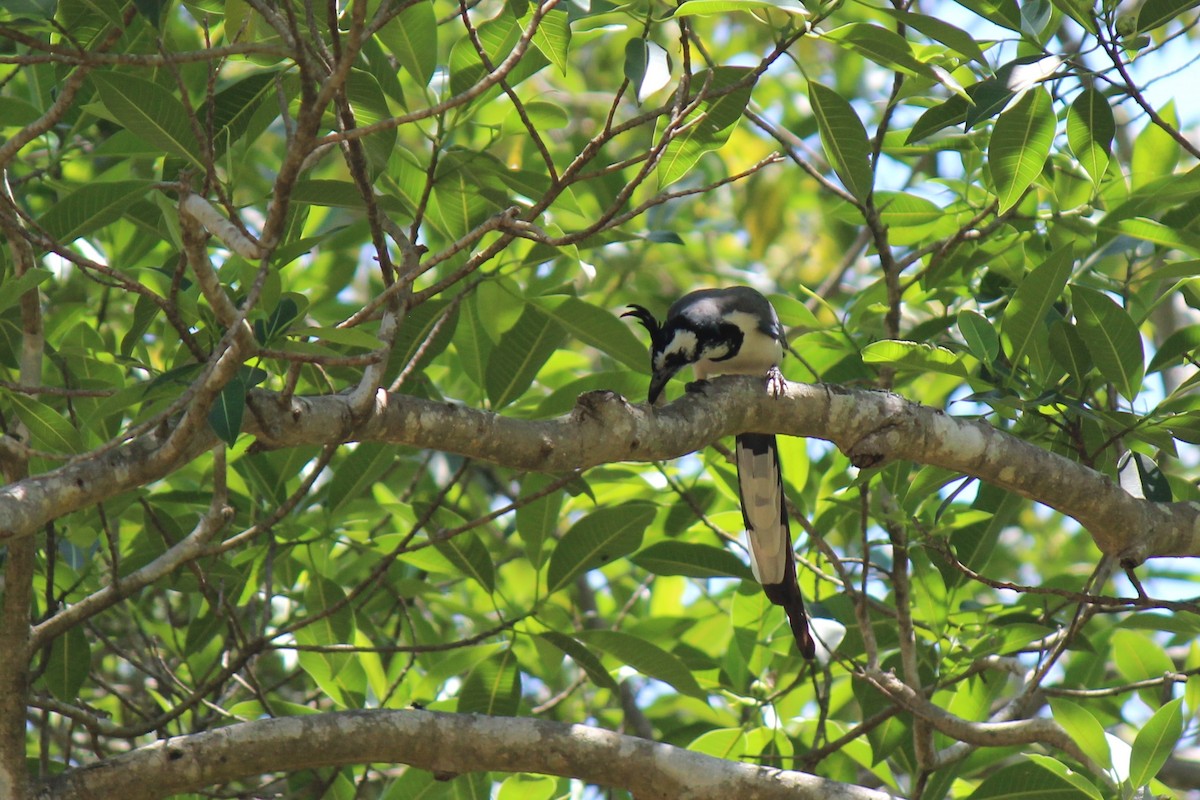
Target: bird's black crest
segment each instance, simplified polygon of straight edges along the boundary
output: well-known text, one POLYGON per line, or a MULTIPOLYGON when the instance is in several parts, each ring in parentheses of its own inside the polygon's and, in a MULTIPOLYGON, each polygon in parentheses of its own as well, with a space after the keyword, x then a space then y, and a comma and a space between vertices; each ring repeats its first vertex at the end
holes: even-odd
POLYGON ((634 317, 646 328, 650 335, 653 351, 657 351, 661 349, 662 328, 659 322, 649 310, 639 305, 633 304, 628 306, 629 310, 622 315, 622 317, 634 317))

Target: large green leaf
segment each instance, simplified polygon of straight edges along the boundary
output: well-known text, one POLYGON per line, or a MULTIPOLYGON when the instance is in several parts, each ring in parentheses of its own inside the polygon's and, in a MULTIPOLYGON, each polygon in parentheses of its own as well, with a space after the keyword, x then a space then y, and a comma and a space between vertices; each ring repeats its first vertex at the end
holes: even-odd
POLYGON ((660 575, 681 575, 700 578, 721 577, 736 577, 745 580, 753 580, 752 572, 742 561, 725 549, 706 544, 678 541, 660 541, 642 550, 631 558, 634 563, 650 572, 660 575))
POLYGON ((818 126, 823 147, 830 162, 848 192, 861 202, 865 202, 873 189, 874 175, 870 160, 870 147, 865 128, 849 102, 837 92, 817 82, 810 81, 808 85, 809 97, 818 126))
MULTIPOLYGON (((563 74, 567 74, 568 64, 567 58, 571 35, 568 12, 555 8, 543 16, 532 39, 534 46, 563 74)), ((522 23, 527 24, 531 21, 532 12, 522 23)))
POLYGON ((966 796, 967 800, 1093 800, 1094 795, 1080 788, 1075 782, 1035 761, 1025 761, 1002 768, 987 776, 971 794, 966 796))
MULTIPOLYGON (((737 89, 714 97, 706 97, 682 123, 681 130, 665 148, 658 167, 659 186, 668 186, 688 173, 703 154, 721 147, 728 139, 745 110, 753 88, 753 81, 737 89)), ((711 93, 748 78, 753 73, 749 68, 735 67, 719 67, 709 71, 702 71, 691 76, 692 91, 702 91, 707 84, 707 91, 711 93)))
POLYGON ((895 32, 874 24, 855 22, 836 28, 825 33, 823 37, 839 44, 888 69, 914 76, 924 77, 932 80, 936 79, 930 66, 917 58, 907 40, 895 32))
POLYGON ((465 575, 475 580, 489 593, 496 590, 496 576, 491 554, 477 535, 469 530, 446 539, 435 538, 435 547, 465 575))
POLYGON ((645 530, 655 515, 655 506, 644 502, 630 502, 598 509, 578 521, 564 534, 551 555, 547 573, 548 592, 552 593, 561 590, 583 573, 631 553, 640 546, 645 530))
POLYGON ((921 371, 937 371, 965 378, 969 373, 960 356, 946 348, 927 343, 898 340, 880 340, 869 344, 861 350, 863 363, 891 366, 900 369, 911 369, 921 371))
POLYGON ((79 696, 79 692, 86 680, 91 666, 91 653, 87 634, 82 626, 70 627, 50 645, 50 651, 45 663, 41 679, 45 686, 55 698, 65 702, 76 702, 79 696))
POLYGON ((1155 777, 1171 755, 1183 732, 1184 723, 1182 710, 1183 698, 1177 698, 1168 702, 1158 709, 1142 727, 1135 738, 1130 757, 1130 786, 1135 789, 1146 785, 1155 777))
POLYGON ((378 35, 383 43, 420 86, 427 86, 433 75, 437 65, 438 29, 433 2, 417 2, 410 5, 381 29, 378 35))
MULTIPOLYGON (((1130 167, 1131 181, 1135 190, 1171 175, 1179 163, 1181 152, 1181 146, 1170 133, 1152 122, 1147 123, 1135 140, 1130 167)), ((1180 128, 1174 100, 1170 100, 1157 112, 1167 125, 1175 129, 1180 128)))
POLYGON ((582 643, 566 635, 553 631, 546 631, 538 635, 563 652, 599 686, 615 691, 619 689, 618 685, 603 665, 598 657, 594 654, 582 643))
POLYGON ((222 389, 209 410, 208 421, 214 432, 227 444, 232 446, 241 430, 246 401, 247 385, 240 375, 235 375, 222 389))
POLYGON ((673 17, 697 16, 722 16, 731 12, 781 11, 800 16, 807 16, 810 14, 798 0, 686 0, 671 11, 673 17))
POLYGON ((974 36, 967 32, 937 17, 895 9, 886 8, 879 10, 902 23, 948 46, 961 55, 983 66, 988 66, 985 56, 974 36))
POLYGON ((988 159, 999 204, 998 211, 1002 214, 1016 204, 1040 173, 1049 155, 1056 131, 1056 119, 1050 94, 1043 88, 1039 87, 1029 90, 1022 99, 1001 114, 995 123, 988 150, 988 159))
POLYGON ((1066 730, 1068 734, 1086 755, 1101 767, 1109 770, 1112 766, 1111 751, 1103 727, 1093 714, 1083 705, 1062 697, 1051 697, 1050 702, 1054 720, 1066 730))
POLYGON ((203 172, 204 166, 200 156, 200 146, 183 104, 172 92, 153 82, 132 74, 96 72, 89 77, 95 84, 102 102, 119 124, 144 141, 161 149, 166 154, 184 159, 203 172))
POLYGON ((645 348, 626 324, 610 311, 591 304, 576 297, 557 296, 531 299, 534 303, 571 335, 633 369, 643 371, 649 369, 649 360, 645 348))
POLYGON ((515 716, 519 710, 521 697, 521 676, 514 651, 508 649, 477 664, 467 676, 459 693, 457 709, 459 713, 476 713, 500 716, 515 716))
MULTIPOLYGON (((525 503, 516 510, 516 530, 525 545, 526 553, 535 567, 540 567, 543 561, 543 544, 557 533, 565 491, 560 489, 550 492, 525 503)), ((550 477, 537 473, 531 473, 523 479, 521 486, 521 498, 523 499, 537 493, 553 481, 550 477)))
POLYGON ((1115 121, 1107 98, 1096 90, 1087 87, 1071 104, 1067 118, 1067 138, 1072 151, 1094 183, 1098 184, 1107 172, 1112 142, 1115 135, 1115 121))
POLYGON ((1074 259, 1071 246, 1066 246, 1054 252, 1041 264, 1029 272, 1021 282, 1005 310, 1002 327, 1002 331, 1009 344, 1009 359, 1015 365, 1019 365, 1035 344, 1035 340, 1044 339, 1047 315, 1063 293, 1074 265, 1074 259))
POLYGON ((703 699, 705 694, 683 661, 673 654, 640 637, 619 631, 599 630, 587 630, 576 635, 585 643, 600 649, 647 676, 663 681, 682 693, 703 699))
POLYGON ((493 409, 500 409, 516 400, 529 388, 540 369, 560 345, 565 334, 560 324, 531 303, 526 305, 516 324, 502 335, 493 352, 486 371, 487 393, 493 409))
POLYGON ((1200 4, 1197 0, 1146 0, 1138 11, 1137 24, 1137 32, 1143 32, 1153 30, 1177 17, 1183 12, 1200 4))
POLYGON ((1129 313, 1104 293, 1074 284, 1071 289, 1072 302, 1078 325, 1098 370, 1128 400, 1133 401, 1140 390, 1144 371, 1144 351, 1140 334, 1129 313))
POLYGON ((17 415, 29 430, 33 445, 36 449, 54 453, 75 453, 81 449, 81 438, 80 433, 67 418, 50 406, 28 395, 17 392, 5 392, 6 401, 15 409, 17 415))
POLYGON ((99 181, 86 183, 64 197, 45 212, 38 221, 49 234, 59 241, 68 242, 87 236, 97 229, 113 223, 129 211, 131 203, 138 198, 144 197, 151 187, 151 182, 139 180, 99 181))

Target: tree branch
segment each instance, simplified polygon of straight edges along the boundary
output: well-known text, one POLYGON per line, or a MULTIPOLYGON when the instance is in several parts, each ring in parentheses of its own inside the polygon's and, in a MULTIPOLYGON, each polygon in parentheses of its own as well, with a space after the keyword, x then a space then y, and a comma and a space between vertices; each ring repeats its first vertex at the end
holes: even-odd
POLYGON ((593 727, 535 719, 440 713, 421 710, 370 710, 260 720, 237 724, 203 733, 165 739, 100 763, 69 771, 53 780, 40 794, 41 800, 80 800, 97 797, 121 797, 125 800, 150 800, 263 773, 376 762, 402 763, 444 775, 482 771, 529 772, 579 778, 587 782, 627 789, 640 800, 686 797, 696 800, 736 797, 768 800, 885 800, 889 794, 801 773, 725 760, 593 727))
MULTIPOLYGON (((285 398, 273 392, 251 392, 246 431, 258 438, 261 446, 275 448, 354 441, 374 441, 457 453, 518 469, 557 472, 622 461, 642 462, 674 458, 709 445, 723 436, 754 430, 833 441, 860 468, 902 459, 965 473, 1049 506, 1079 521, 1091 534, 1100 550, 1133 565, 1151 557, 1200 556, 1200 507, 1187 503, 1156 503, 1133 497, 1106 475, 975 420, 957 418, 889 392, 846 389, 838 386, 789 383, 779 400, 765 395, 757 379, 737 376, 716 379, 703 394, 691 394, 662 408, 634 405, 612 392, 585 393, 570 414, 549 420, 516 419, 465 406, 379 391, 366 414, 356 417, 345 394, 285 398)), ((94 458, 87 458, 0 488, 0 540, 30 535, 48 521, 164 476, 188 456, 171 463, 154 455, 164 442, 148 434, 94 458)), ((193 458, 215 442, 214 434, 206 430, 187 441, 187 453, 193 458)))

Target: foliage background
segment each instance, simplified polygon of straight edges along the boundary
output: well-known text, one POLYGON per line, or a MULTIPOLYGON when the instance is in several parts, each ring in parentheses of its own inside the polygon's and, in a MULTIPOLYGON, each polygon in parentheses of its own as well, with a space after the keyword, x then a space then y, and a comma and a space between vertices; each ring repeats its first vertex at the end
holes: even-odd
MULTIPOLYGON (((616 314, 632 301, 658 310, 695 287, 749 282, 770 294, 791 334, 790 380, 881 388, 988 424, 1105 473, 1151 501, 1196 500, 1196 282, 1200 252, 1194 109, 1153 93, 1163 84, 1189 87, 1197 17, 1189 2, 838 2, 479 2, 266 3, 262 0, 18 0, 0 14, 0 164, 5 176, 0 274, 0 397, 8 489, 153 436, 164 442, 146 480, 84 503, 55 483, 60 510, 33 533, 4 522, 6 666, 21 708, 3 717, 38 781, 149 742, 246 720, 366 707, 531 716, 621 730, 725 758, 782 766, 915 797, 1003 797, 1019 790, 1125 797, 1157 777, 1200 788, 1190 754, 1200 693, 1194 572, 1185 561, 1152 561, 1137 569, 1148 595, 1070 518, 953 472, 906 461, 862 470, 822 441, 782 440, 805 596, 834 654, 812 667, 795 654, 780 611, 765 605, 745 566, 733 471, 720 445, 670 463, 613 463, 566 475, 521 471, 459 455, 355 439, 353 417, 330 440, 277 449, 256 444, 245 398, 347 394, 356 413, 369 410, 378 387, 530 420, 568 414, 591 389, 645 397, 646 348, 616 314), (1052 733, 1006 737, 985 725, 1054 714, 1052 733), (200 232, 201 196, 225 222, 200 232)), ((361 764, 227 783, 231 795, 551 798, 586 792, 565 777, 473 773, 444 783, 425 770, 361 764)))

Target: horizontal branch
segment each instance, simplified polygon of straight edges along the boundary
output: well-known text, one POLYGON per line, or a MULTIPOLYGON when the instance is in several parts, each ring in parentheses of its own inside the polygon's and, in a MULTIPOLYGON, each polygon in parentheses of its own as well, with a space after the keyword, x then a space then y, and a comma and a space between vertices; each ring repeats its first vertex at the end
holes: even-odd
MULTIPOLYGON (((858 467, 872 466, 898 459, 932 465, 972 476, 1051 507, 1078 521, 1089 531, 1100 550, 1135 565, 1150 557, 1200 556, 1200 506, 1188 503, 1156 503, 1132 496, 1106 475, 977 421, 957 418, 889 392, 846 389, 838 386, 789 383, 780 399, 770 398, 753 378, 725 377, 713 381, 707 389, 660 408, 632 404, 612 392, 583 394, 571 414, 548 420, 515 419, 475 408, 381 391, 364 414, 355 417, 346 394, 288 398, 261 390, 250 393, 246 429, 266 448, 359 441, 374 441, 457 453, 526 471, 561 472, 621 461, 647 462, 674 458, 701 449, 724 436, 754 430, 833 441, 858 467)), ((144 437, 94 459, 85 459, 0 489, 0 540, 32 533, 54 518, 165 476, 149 473, 157 440, 144 437)), ((210 434, 188 444, 192 458, 216 441, 210 434)))
POLYGON ((419 710, 374 710, 341 712, 245 722, 207 732, 162 740, 100 763, 70 770, 52 780, 38 795, 39 800, 83 800, 98 797, 120 797, 124 800, 152 800, 260 774, 356 764, 401 763, 449 776, 478 771, 527 772, 577 778, 590 783, 624 788, 640 799, 665 798, 785 800, 886 800, 889 794, 802 773, 726 760, 598 728, 537 719, 442 713, 419 710))

